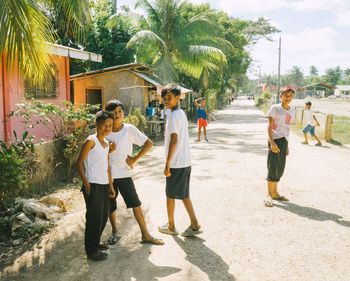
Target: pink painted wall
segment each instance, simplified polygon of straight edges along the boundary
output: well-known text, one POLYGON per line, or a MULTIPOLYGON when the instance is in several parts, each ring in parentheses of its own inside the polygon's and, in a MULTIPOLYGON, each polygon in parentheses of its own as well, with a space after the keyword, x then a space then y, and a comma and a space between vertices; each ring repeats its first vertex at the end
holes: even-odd
MULTIPOLYGON (((57 65, 58 73, 58 84, 57 97, 49 99, 46 98, 41 100, 48 103, 58 104, 62 104, 66 99, 69 95, 69 75, 68 71, 69 69, 68 58, 64 57, 54 57, 53 62, 57 65)), ((10 110, 12 111, 16 108, 16 104, 25 101, 24 84, 23 80, 20 76, 17 69, 13 73, 8 73, 6 78, 8 82, 8 96, 10 103, 10 110)), ((29 130, 30 135, 35 135, 35 141, 38 142, 42 139, 49 140, 47 139, 52 139, 53 135, 51 131, 48 127, 43 125, 41 125, 29 130)), ((10 121, 11 132, 5 132, 13 138, 12 132, 14 129, 17 133, 17 135, 21 135, 24 130, 24 125, 19 118, 11 118, 10 121)), ((4 131, 1 136, 2 140, 4 137, 4 131)), ((1 95, 5 94, 1 90, 1 95)))
POLYGON ((5 133, 4 116, 4 107, 3 90, 2 67, 2 60, 0 55, 0 140, 3 140, 5 137, 5 133))

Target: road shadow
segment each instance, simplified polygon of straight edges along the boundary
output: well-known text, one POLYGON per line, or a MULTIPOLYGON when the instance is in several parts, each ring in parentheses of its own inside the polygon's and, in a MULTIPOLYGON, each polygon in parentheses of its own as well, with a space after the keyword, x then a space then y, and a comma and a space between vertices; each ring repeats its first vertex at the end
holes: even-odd
POLYGON ((209 280, 214 281, 236 281, 235 277, 229 273, 229 265, 225 263, 221 256, 209 248, 204 244, 205 240, 198 237, 184 238, 184 240, 178 237, 174 236, 173 237, 174 240, 186 254, 185 259, 195 266, 199 268, 203 272, 207 274, 209 280))
POLYGON ((280 204, 275 204, 275 207, 280 208, 295 214, 299 216, 307 218, 311 220, 322 221, 332 221, 342 226, 346 227, 350 227, 350 222, 348 221, 343 220, 342 221, 343 217, 333 213, 329 213, 321 210, 310 207, 306 207, 298 205, 294 203, 288 202, 284 202, 280 204))
MULTIPOLYGON (((98 268, 99 271, 108 273, 108 280, 112 280, 127 281, 131 280, 140 281, 156 281, 160 278, 164 278, 173 274, 180 272, 181 268, 166 266, 157 266, 149 260, 151 253, 151 245, 145 245, 130 251, 130 247, 120 247, 116 248, 113 254, 110 254, 109 263, 102 263, 98 264, 88 261, 91 272, 94 272, 94 268, 98 268)), ((95 280, 104 280, 103 278, 99 279, 97 275, 95 280)))

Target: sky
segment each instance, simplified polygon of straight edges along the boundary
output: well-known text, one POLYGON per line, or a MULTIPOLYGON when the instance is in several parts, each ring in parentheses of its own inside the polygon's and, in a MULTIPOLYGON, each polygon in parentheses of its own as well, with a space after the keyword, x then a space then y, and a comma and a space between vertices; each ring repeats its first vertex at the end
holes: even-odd
MULTIPOLYGON (((200 4, 201 3, 209 3, 213 8, 227 12, 230 16, 253 20, 259 17, 264 17, 270 19, 272 24, 282 31, 281 33, 273 37, 273 41, 262 40, 250 50, 253 59, 253 63, 249 71, 249 77, 257 76, 261 67, 262 74, 277 74, 278 70, 278 39, 281 35, 282 46, 281 59, 281 73, 287 73, 294 65, 299 66, 303 69, 305 75, 308 75, 311 64, 316 66, 320 74, 323 74, 326 69, 338 66, 344 69, 350 67, 350 0, 203 0, 189 0, 189 2, 200 4)), ((119 7, 126 4, 133 10, 136 0, 117 0, 119 7)))

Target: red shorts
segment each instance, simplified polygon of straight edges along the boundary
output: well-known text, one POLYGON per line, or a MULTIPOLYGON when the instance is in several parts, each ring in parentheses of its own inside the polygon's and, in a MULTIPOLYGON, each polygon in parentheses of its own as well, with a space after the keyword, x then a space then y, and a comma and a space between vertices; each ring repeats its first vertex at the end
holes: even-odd
POLYGON ((199 118, 198 121, 198 128, 207 127, 207 120, 203 118, 199 118))

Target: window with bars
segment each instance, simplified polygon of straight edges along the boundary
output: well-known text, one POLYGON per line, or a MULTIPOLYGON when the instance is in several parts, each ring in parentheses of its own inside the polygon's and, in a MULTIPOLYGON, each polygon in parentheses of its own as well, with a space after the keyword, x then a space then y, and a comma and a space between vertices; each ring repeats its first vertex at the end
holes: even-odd
POLYGON ((59 94, 58 70, 55 64, 51 66, 50 74, 46 77, 44 85, 39 85, 35 83, 33 83, 29 80, 25 80, 24 83, 25 95, 27 99, 34 98, 38 99, 47 98, 54 98, 58 96, 59 94))

